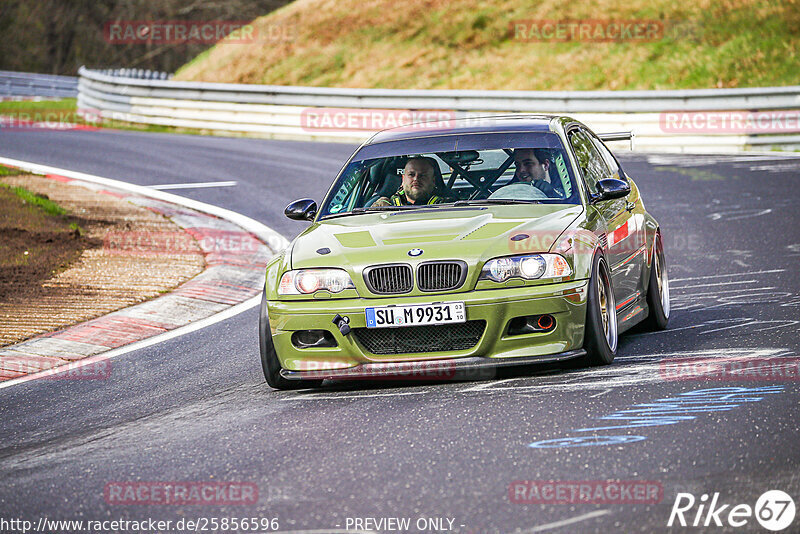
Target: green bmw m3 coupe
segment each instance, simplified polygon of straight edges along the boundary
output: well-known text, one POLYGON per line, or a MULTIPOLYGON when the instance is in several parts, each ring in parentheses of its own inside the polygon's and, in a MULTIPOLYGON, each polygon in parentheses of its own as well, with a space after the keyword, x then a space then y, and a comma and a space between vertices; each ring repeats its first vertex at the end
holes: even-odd
POLYGON ((669 286, 660 229, 655 219, 646 212, 633 178, 627 175, 603 141, 629 138, 631 134, 596 135, 581 123, 564 116, 528 115, 424 123, 380 132, 354 151, 319 206, 312 198, 295 201, 286 208, 287 217, 312 223, 268 264, 259 322, 260 354, 267 383, 275 389, 315 388, 325 379, 423 376, 427 372, 453 371, 453 377, 504 366, 582 358, 587 366, 612 363, 621 333, 644 320, 651 329, 665 329, 669 316, 669 286))

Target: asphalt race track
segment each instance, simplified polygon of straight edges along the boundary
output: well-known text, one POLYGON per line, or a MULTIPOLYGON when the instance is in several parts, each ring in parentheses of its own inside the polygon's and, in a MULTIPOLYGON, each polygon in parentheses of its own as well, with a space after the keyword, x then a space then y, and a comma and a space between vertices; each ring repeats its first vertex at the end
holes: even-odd
MULTIPOLYGON (((0 518, 97 520, 116 519, 279 518, 281 531, 390 530, 352 518, 411 518, 411 531, 500 532, 664 532, 678 493, 691 493, 698 503, 684 515, 691 525, 703 495, 718 493, 724 527, 707 527, 706 531, 764 531, 753 516, 738 530, 727 524, 729 510, 740 503, 752 507, 765 490, 783 490, 800 506, 800 385, 797 370, 800 293, 799 157, 779 155, 688 156, 623 154, 621 163, 641 188, 646 208, 661 222, 669 267, 673 309, 669 331, 631 334, 621 337, 619 355, 613 366, 591 369, 533 367, 497 380, 464 382, 336 383, 317 391, 277 392, 267 388, 259 364, 255 308, 205 329, 115 358, 106 380, 37 380, 0 390, 0 518), (111 505, 103 495, 108 483, 137 481, 210 481, 254 482, 259 491, 256 505, 111 505), (534 499, 514 481, 610 481, 643 481, 659 489, 653 502, 515 502, 534 499), (686 376, 669 373, 668 362, 725 359, 739 366, 768 361, 774 374, 686 376)), ((234 180, 234 187, 185 189, 172 192, 246 214, 291 238, 305 226, 283 217, 283 206, 297 197, 321 198, 353 146, 346 145, 101 131, 0 131, 0 155, 147 185, 234 180)), ((800 517, 785 532, 800 532, 800 517)))

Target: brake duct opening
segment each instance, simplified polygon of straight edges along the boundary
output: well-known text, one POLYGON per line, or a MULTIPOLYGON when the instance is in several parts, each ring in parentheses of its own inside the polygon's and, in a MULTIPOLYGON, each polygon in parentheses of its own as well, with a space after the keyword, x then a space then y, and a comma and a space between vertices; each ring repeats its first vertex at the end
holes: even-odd
POLYGON ((556 320, 551 314, 543 314, 541 315, 535 315, 515 317, 508 323, 508 335, 520 335, 534 333, 545 333, 554 330, 556 326, 556 320))

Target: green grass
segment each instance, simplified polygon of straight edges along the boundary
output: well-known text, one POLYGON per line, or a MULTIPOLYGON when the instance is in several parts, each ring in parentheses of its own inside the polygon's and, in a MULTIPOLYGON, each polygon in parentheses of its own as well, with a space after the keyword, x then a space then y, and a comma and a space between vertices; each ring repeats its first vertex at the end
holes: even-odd
POLYGON ((12 100, 0 101, 0 112, 23 112, 46 111, 54 110, 75 111, 77 104, 77 99, 73 98, 66 98, 57 100, 12 100))
POLYGON ((23 171, 19 170, 20 169, 11 168, 1 165, 0 166, 0 176, 14 176, 18 175, 23 174, 23 171))
POLYGON ((22 187, 5 184, 0 184, 4 188, 8 189, 15 194, 25 203, 38 207, 48 214, 54 216, 59 216, 66 215, 68 211, 46 197, 32 192, 22 187))
POLYGON ((794 0, 626 0, 551 2, 532 3, 524 0, 462 0, 455 2, 432 0, 406 0, 401 7, 389 0, 338 0, 334 2, 293 2, 253 22, 256 32, 267 33, 270 27, 294 27, 294 38, 286 43, 240 44, 221 42, 186 64, 175 75, 178 80, 318 86, 437 89, 578 90, 607 89, 674 89, 800 85, 800 10, 794 0), (664 34, 651 41, 595 42, 529 42, 515 38, 513 24, 533 20, 565 21, 570 20, 643 21, 664 24, 664 34))
POLYGON ((142 124, 117 120, 105 119, 96 122, 88 121, 78 114, 77 99, 73 98, 66 98, 59 100, 50 100, 0 101, 0 115, 27 121, 60 122, 65 122, 101 128, 162 133, 175 133, 201 135, 211 133, 202 129, 182 128, 159 125, 142 124))
POLYGON ((86 232, 85 231, 81 226, 74 222, 69 224, 69 228, 75 232, 81 237, 85 236, 86 232))

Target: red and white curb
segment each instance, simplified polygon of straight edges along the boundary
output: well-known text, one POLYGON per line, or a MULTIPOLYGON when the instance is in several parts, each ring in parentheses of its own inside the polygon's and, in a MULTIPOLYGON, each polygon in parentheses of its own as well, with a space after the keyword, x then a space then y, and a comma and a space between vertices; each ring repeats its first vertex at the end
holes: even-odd
POLYGON ((146 187, 69 170, 0 157, 2 164, 113 195, 166 216, 196 239, 205 257, 206 267, 204 271, 169 294, 62 330, 36 337, 0 350, 0 389, 39 378, 105 378, 110 368, 105 360, 200 329, 233 316, 259 304, 264 277, 264 267, 268 259, 288 245, 288 241, 278 233, 255 220, 229 210, 146 187))

